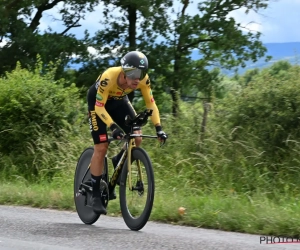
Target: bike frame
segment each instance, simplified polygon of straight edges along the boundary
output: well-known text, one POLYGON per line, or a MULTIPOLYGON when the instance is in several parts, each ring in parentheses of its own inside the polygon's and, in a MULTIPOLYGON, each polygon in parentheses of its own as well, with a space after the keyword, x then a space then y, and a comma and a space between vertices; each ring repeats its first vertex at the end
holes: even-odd
MULTIPOLYGON (((124 166, 124 162, 127 156, 127 165, 129 177, 128 179, 129 181, 128 186, 129 184, 129 190, 134 190, 132 186, 131 179, 131 152, 134 147, 136 147, 135 142, 135 138, 139 137, 146 138, 157 138, 157 136, 146 135, 140 134, 134 134, 130 134, 125 136, 125 150, 108 184, 109 185, 109 189, 110 191, 115 187, 117 179, 119 178, 119 176, 122 172, 122 170, 124 166)), ((139 171, 140 179, 142 182, 142 177, 140 164, 138 161, 137 164, 139 171)), ((118 140, 119 139, 109 138, 109 142, 112 141, 118 140)))
MULTIPOLYGON (((130 134, 125 135, 124 139, 119 139, 109 138, 108 141, 110 142, 118 140, 119 141, 124 141, 125 139, 125 150, 120 160, 117 165, 117 166, 108 183, 107 182, 109 191, 110 192, 115 188, 117 180, 122 172, 126 158, 127 156, 127 165, 129 177, 128 180, 128 187, 130 191, 133 191, 134 189, 131 182, 131 152, 134 147, 136 147, 135 144, 135 138, 139 137, 146 138, 157 138, 157 136, 146 135, 140 134, 134 134, 130 133, 130 134)), ((92 191, 92 187, 88 185, 83 182, 89 170, 90 166, 91 165, 89 165, 81 181, 81 183, 80 187, 84 187, 86 191, 87 190, 92 191)), ((138 161, 137 164, 139 171, 139 175, 141 182, 142 180, 142 176, 140 164, 138 161)), ((106 164, 108 164, 107 161, 107 157, 105 157, 106 164)))
MULTIPOLYGON (((135 134, 133 130, 134 126, 138 126, 139 124, 132 124, 131 126, 130 133, 126 134, 122 139, 117 139, 111 138, 113 137, 108 138, 108 143, 112 142, 113 141, 125 141, 125 150, 112 175, 107 184, 108 186, 109 193, 111 193, 115 187, 118 179, 120 175, 122 172, 124 166, 124 162, 127 157, 127 164, 128 172, 129 176, 128 181, 129 190, 133 191, 134 189, 131 182, 131 152, 134 147, 136 147, 135 142, 135 138, 139 137, 146 138, 157 138, 157 136, 139 134, 135 134)), ((81 181, 81 184, 79 189, 81 189, 81 187, 87 188, 90 192, 92 191, 92 187, 82 182, 85 178, 89 170, 90 166, 91 165, 89 165, 81 181)), ((137 162, 137 165, 139 170, 140 180, 142 181, 141 167, 139 162, 137 162)), ((152 115, 152 110, 147 110, 143 113, 147 115, 147 118, 152 115)), ((105 163, 108 169, 107 155, 106 157, 105 155, 105 163)), ((106 172, 107 176, 108 178, 108 172, 107 174, 106 172)))

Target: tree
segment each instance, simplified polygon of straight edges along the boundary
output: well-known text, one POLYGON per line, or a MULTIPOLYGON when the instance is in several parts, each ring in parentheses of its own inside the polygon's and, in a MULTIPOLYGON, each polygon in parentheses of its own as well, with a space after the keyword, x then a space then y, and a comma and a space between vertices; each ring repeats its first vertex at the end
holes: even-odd
POLYGON ((173 22, 169 24, 169 32, 163 34, 166 40, 165 46, 173 49, 173 76, 169 82, 173 101, 173 112, 175 116, 178 112, 177 96, 176 92, 180 90, 189 82, 194 82, 193 79, 199 79, 201 72, 209 67, 216 66, 228 69, 239 66, 245 66, 245 61, 256 61, 265 54, 266 50, 259 39, 261 34, 252 32, 244 27, 228 16, 232 11, 244 8, 245 14, 252 10, 257 11, 267 7, 268 0, 212 0, 202 1, 198 3, 199 14, 191 16, 185 12, 190 3, 189 0, 183 0, 181 12, 177 13, 177 18, 173 22), (191 67, 191 58, 188 56, 193 49, 198 49, 202 58, 196 62, 198 64, 191 67))
MULTIPOLYGON (((88 71, 96 65, 102 66, 101 68, 108 65, 119 65, 119 58, 125 53, 132 50, 139 50, 144 52, 147 56, 150 55, 151 47, 157 37, 167 29, 166 13, 168 9, 172 4, 172 0, 132 0, 128 1, 116 0, 112 1, 104 0, 106 7, 103 12, 104 18, 102 22, 105 28, 97 32, 96 36, 90 39, 89 45, 95 48, 100 53, 91 61, 86 63, 86 68, 82 71, 88 71), (114 10, 119 10, 120 15, 115 15, 114 10), (106 63, 101 64, 104 59, 106 63)), ((135 93, 133 91, 129 97, 132 102, 135 93)))
MULTIPOLYGON (((170 14, 161 7, 163 0, 141 2, 133 1, 120 1, 106 2, 106 4, 111 3, 121 10, 122 15, 113 19, 112 12, 108 9, 104 12, 105 22, 110 28, 98 32, 94 42, 96 46, 107 44, 101 53, 106 53, 115 48, 120 48, 118 52, 114 57, 122 55, 122 51, 133 49, 143 50, 149 57, 152 76, 156 79, 165 79, 162 84, 172 97, 173 103, 173 113, 176 117, 178 110, 178 98, 183 90, 196 85, 199 90, 203 90, 200 79, 209 68, 220 67, 229 69, 239 66, 245 66, 246 61, 255 61, 264 56, 266 51, 260 40, 260 33, 251 32, 233 19, 228 17, 231 12, 243 8, 247 14, 251 10, 257 11, 267 7, 268 0, 214 0, 198 1, 199 14, 192 16, 187 13, 187 9, 190 4, 189 0, 181 1, 182 10, 176 14, 174 8, 170 14), (190 55, 195 48, 200 52, 201 59, 194 63, 190 55)), ((173 3, 165 2, 171 7, 173 3)))
POLYGON ((61 60, 61 66, 60 71, 62 72, 67 63, 69 62, 73 54, 87 56, 87 49, 83 42, 76 39, 75 36, 68 33, 71 29, 80 26, 80 22, 88 11, 92 11, 94 7, 98 4, 100 0, 15 0, 11 1, 5 0, 0 2, 0 42, 5 40, 7 42, 5 46, 0 49, 0 75, 15 68, 17 61, 20 61, 23 67, 34 67, 38 53, 46 65, 51 61, 61 60), (62 21, 65 27, 64 31, 60 33, 54 32, 50 28, 42 34, 42 32, 39 28, 41 17, 46 11, 58 6, 59 2, 64 4, 59 8, 58 12, 61 16, 61 20, 56 21, 62 21))
POLYGON ((239 84, 243 86, 243 87, 248 85, 253 79, 259 75, 259 69, 257 68, 249 70, 248 70, 241 76, 235 76, 238 78, 239 84))

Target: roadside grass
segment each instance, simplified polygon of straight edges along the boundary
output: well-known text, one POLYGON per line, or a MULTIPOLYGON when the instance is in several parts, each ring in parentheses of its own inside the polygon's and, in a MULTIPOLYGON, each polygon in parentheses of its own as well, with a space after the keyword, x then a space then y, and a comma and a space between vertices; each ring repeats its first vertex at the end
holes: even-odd
MULTIPOLYGON (((300 148, 299 143, 295 143, 294 152, 289 152, 290 158, 280 162, 275 162, 264 154, 260 148, 254 144, 255 137, 252 141, 252 135, 247 135, 247 141, 237 141, 231 140, 230 135, 221 134, 213 123, 206 132, 206 138, 200 141, 198 136, 190 137, 190 127, 192 123, 188 110, 178 123, 169 117, 163 118, 165 127, 170 129, 170 137, 166 145, 161 148, 157 140, 145 139, 142 145, 152 160, 155 174, 156 188, 154 205, 150 220, 168 223, 198 227, 265 235, 299 237, 300 227, 300 220, 297 216, 300 212, 300 193, 299 182, 300 174, 297 167, 300 160, 300 148), (184 214, 180 215, 178 211, 179 206, 186 209, 184 214)), ((66 129, 59 141, 55 141, 51 136, 41 134, 36 141, 28 145, 20 155, 16 153, 8 156, 0 155, 0 204, 27 206, 75 211, 73 192, 73 180, 77 161, 83 149, 91 145, 90 134, 85 127, 81 127, 76 135, 66 129), (27 157, 35 161, 28 161, 27 157)), ((119 201, 117 199, 109 202, 108 212, 109 216, 121 216, 119 201)), ((109 159, 118 151, 121 145, 111 144, 108 155, 109 159)), ((142 131, 146 134, 154 134, 153 127, 146 125, 142 131)))
MULTIPOLYGON (((300 213, 300 197, 295 198, 277 197, 276 202, 272 201, 262 194, 257 194, 251 197, 241 194, 235 194, 230 191, 224 191, 216 190, 210 193, 203 193, 199 195, 186 194, 182 191, 178 192, 158 186, 156 190, 154 205, 150 220, 167 223, 197 227, 264 235, 300 237, 300 218, 296 215, 300 213), (179 207, 185 207, 185 213, 181 215, 178 211, 179 207)), ((1 182, 0 187, 1 191, 0 200, 1 204, 33 207, 75 211, 73 196, 73 187, 70 181, 61 186, 44 183, 27 185, 24 183, 16 181, 12 183, 5 183, 1 182)), ((108 209, 108 216, 121 216, 118 196, 117 199, 109 202, 108 209)))

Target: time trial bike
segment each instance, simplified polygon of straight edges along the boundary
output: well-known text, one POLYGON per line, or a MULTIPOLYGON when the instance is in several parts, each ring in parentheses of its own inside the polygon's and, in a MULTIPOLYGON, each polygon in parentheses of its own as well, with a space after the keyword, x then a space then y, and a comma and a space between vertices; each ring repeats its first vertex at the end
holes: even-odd
MULTIPOLYGON (((128 116, 125 117, 125 124, 130 127, 130 132, 120 140, 125 142, 125 150, 120 160, 115 168, 111 177, 109 177, 108 159, 107 154, 104 160, 104 167, 103 176, 100 185, 101 198, 104 205, 107 208, 109 200, 115 199, 114 190, 118 182, 119 185, 119 201, 123 218, 127 226, 132 230, 138 231, 144 227, 150 217, 153 205, 155 189, 154 174, 152 164, 149 155, 143 148, 135 146, 135 137, 150 138, 157 138, 157 136, 138 134, 133 134, 133 127, 143 127, 147 122, 152 113, 152 109, 148 109, 138 114, 133 120, 128 116)), ((100 215, 94 212, 91 206, 92 187, 91 183, 90 162, 94 151, 94 147, 88 147, 82 153, 77 163, 74 181, 74 197, 76 210, 83 223, 88 224, 93 224, 99 219, 100 215)), ((108 138, 109 143, 121 139, 108 138)))

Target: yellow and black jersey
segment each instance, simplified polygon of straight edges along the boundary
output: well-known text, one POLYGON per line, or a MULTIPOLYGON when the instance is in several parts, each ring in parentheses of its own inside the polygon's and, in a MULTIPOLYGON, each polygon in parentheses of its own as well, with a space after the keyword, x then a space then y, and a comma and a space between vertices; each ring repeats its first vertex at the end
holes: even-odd
MULTIPOLYGON (((111 117, 106 110, 105 105, 108 100, 121 100, 128 94, 134 90, 130 89, 123 89, 119 87, 117 83, 118 77, 122 70, 121 66, 119 67, 112 67, 108 69, 102 74, 97 78, 95 85, 96 90, 97 88, 95 107, 95 112, 99 117, 106 125, 110 127, 110 125, 114 122, 111 117)), ((153 111, 151 118, 154 125, 159 124, 160 122, 159 112, 152 94, 150 79, 147 73, 143 80, 140 81, 137 88, 141 91, 143 97, 146 105, 148 109, 152 109, 153 111)))

